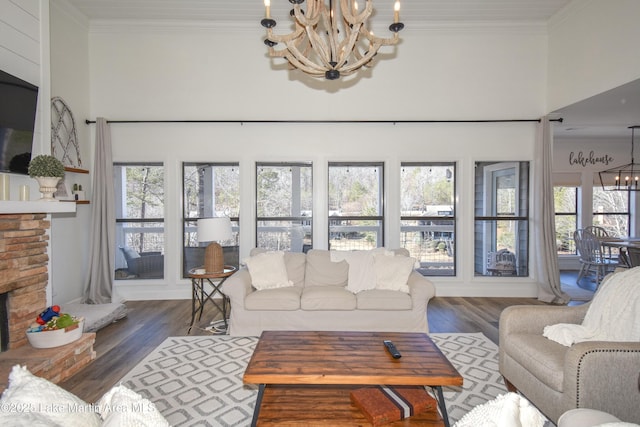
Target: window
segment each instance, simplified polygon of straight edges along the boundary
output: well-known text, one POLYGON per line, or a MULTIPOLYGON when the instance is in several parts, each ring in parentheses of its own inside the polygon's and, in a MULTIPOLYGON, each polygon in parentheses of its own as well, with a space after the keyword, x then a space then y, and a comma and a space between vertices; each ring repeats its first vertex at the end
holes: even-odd
POLYGON ((475 274, 480 276, 491 275, 528 276, 528 231, 529 227, 528 210, 529 188, 529 162, 477 162, 475 166, 475 193, 474 264, 475 274))
POLYGON ((454 205, 455 191, 455 163, 403 163, 401 170, 401 246, 409 250, 411 256, 420 261, 419 271, 424 275, 437 276, 455 276, 455 209, 454 205))
POLYGON ((114 164, 114 181, 116 212, 116 236, 115 279, 119 280, 130 279, 160 279, 164 277, 164 169, 162 164, 114 164))
POLYGON ((229 217, 232 223, 233 237, 230 241, 219 242, 223 248, 225 265, 239 266, 239 251, 238 242, 240 206, 240 192, 239 165, 235 163, 183 163, 183 263, 182 276, 186 277, 190 269, 201 267, 204 263, 204 251, 208 242, 199 243, 197 237, 197 219, 202 218, 207 218, 219 216, 229 217))
POLYGON ((629 210, 630 202, 630 191, 611 191, 608 187, 607 191, 603 190, 601 186, 594 186, 593 191, 593 225, 603 227, 612 236, 629 236, 629 226, 630 214, 629 210))
POLYGON ((573 235, 578 226, 578 190, 576 187, 554 186, 554 193, 555 219, 557 255, 572 255, 576 254, 576 250, 573 235))
POLYGON ((256 167, 256 222, 256 239, 258 247, 276 250, 299 252, 305 252, 312 247, 313 188, 312 183, 312 165, 308 163, 258 163, 256 167))
POLYGON ((333 250, 365 250, 384 246, 383 219, 383 163, 329 163, 328 180, 329 244, 329 248, 333 250))

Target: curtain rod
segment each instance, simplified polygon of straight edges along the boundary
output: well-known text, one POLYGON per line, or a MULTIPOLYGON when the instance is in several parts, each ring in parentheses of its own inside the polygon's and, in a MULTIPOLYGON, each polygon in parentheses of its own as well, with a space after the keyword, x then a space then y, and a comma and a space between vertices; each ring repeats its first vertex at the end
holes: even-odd
MULTIPOLYGON (((492 120, 487 120, 107 120, 107 123, 125 124, 144 123, 237 123, 241 124, 250 123, 339 123, 387 123, 391 124, 404 123, 492 123, 515 122, 535 122, 539 123, 542 119, 500 119, 492 120)), ((84 121, 87 125, 96 123, 95 119, 92 121, 88 119, 84 121)), ((563 122, 562 118, 550 119, 550 121, 563 122)))

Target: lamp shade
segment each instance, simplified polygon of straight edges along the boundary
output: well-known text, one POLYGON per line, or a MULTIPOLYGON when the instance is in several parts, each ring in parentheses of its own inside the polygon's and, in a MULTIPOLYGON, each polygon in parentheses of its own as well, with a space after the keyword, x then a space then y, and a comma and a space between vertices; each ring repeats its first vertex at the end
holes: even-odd
POLYGON ((230 219, 227 217, 214 217, 212 218, 205 218, 197 220, 197 234, 198 242, 219 242, 228 240, 232 238, 232 229, 230 219))
POLYGON ((232 234, 231 223, 229 217, 215 217, 200 219, 197 222, 197 233, 199 242, 211 242, 205 250, 204 259, 204 264, 205 270, 208 274, 215 273, 219 273, 224 271, 224 256, 222 247, 217 242, 232 239, 232 234))

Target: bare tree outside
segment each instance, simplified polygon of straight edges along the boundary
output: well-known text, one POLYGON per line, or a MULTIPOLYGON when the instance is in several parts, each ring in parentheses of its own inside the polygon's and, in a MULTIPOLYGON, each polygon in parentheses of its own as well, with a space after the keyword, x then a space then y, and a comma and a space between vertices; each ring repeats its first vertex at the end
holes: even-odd
POLYGON ((329 165, 328 194, 329 228, 329 248, 336 250, 361 250, 372 249, 383 245, 384 239, 382 228, 383 216, 382 196, 383 168, 382 164, 361 163, 347 164, 334 163, 329 165))
POLYGON ((455 163, 424 163, 420 164, 408 163, 402 165, 400 190, 401 194, 401 246, 409 250, 411 256, 417 259, 420 263, 419 271, 425 275, 436 276, 451 276, 455 274, 455 213, 454 208, 455 186, 455 163))
POLYGON ((258 247, 274 250, 284 250, 296 252, 302 252, 312 248, 313 191, 312 179, 313 173, 312 165, 308 163, 261 163, 256 165, 256 197, 257 243, 258 247))
POLYGON ((608 187, 608 191, 603 190, 601 186, 596 186, 593 190, 593 219, 592 224, 603 227, 612 236, 629 236, 629 203, 630 191, 611 191, 614 187, 608 187))

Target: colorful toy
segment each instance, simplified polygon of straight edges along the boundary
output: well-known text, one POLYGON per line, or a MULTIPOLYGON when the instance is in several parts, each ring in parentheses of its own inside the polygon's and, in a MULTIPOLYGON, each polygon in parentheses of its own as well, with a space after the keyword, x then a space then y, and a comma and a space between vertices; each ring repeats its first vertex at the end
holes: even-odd
POLYGON ((37 317, 36 322, 41 325, 44 325, 52 319, 52 318, 57 317, 60 315, 60 306, 56 305, 49 307, 42 312, 41 312, 39 316, 37 317))

